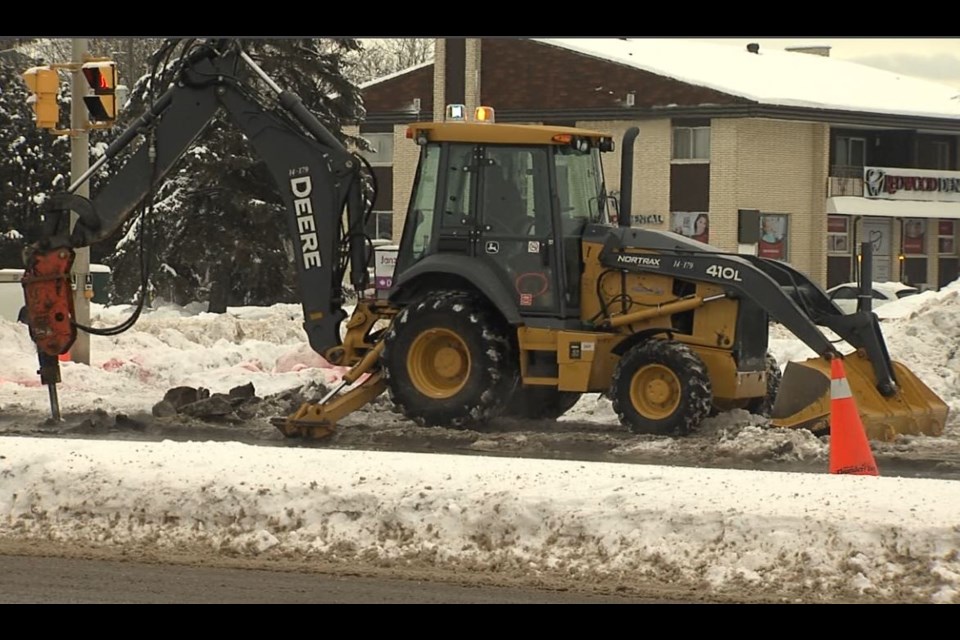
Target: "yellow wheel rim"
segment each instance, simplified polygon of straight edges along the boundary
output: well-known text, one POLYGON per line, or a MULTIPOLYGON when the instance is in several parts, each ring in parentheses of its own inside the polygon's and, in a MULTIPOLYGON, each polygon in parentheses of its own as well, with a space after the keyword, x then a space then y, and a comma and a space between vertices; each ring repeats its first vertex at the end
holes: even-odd
POLYGON ((663 365, 657 364, 649 364, 640 368, 632 377, 630 387, 630 399, 635 409, 646 418, 657 420, 666 418, 675 412, 681 401, 681 388, 679 379, 671 369, 663 365))
POLYGON ((456 395, 466 384, 471 367, 471 357, 466 343, 453 331, 441 328, 434 328, 425 331, 418 335, 410 346, 407 357, 408 369, 411 381, 418 391, 426 396, 437 399, 445 399, 456 395))

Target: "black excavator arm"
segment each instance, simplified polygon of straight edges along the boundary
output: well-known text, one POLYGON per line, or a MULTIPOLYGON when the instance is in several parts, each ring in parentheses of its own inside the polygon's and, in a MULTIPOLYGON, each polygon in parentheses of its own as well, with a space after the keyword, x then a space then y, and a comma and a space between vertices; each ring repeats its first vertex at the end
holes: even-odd
POLYGON ((184 55, 174 83, 106 149, 106 153, 65 192, 49 197, 44 204, 44 221, 41 236, 26 252, 23 283, 28 324, 40 356, 41 381, 50 386, 52 404, 56 415, 55 384, 60 381, 58 355, 68 351, 77 335, 70 278, 75 249, 101 242, 132 216, 223 109, 269 169, 279 189, 286 211, 288 231, 294 242, 304 325, 311 347, 321 354, 341 354, 340 325, 346 314, 342 308, 343 248, 345 238, 350 264, 363 266, 351 269, 351 283, 359 292, 366 288, 367 239, 363 234, 365 211, 359 158, 348 151, 303 104, 298 96, 278 87, 242 49, 236 40, 210 40, 184 55), (143 141, 91 200, 75 194, 76 190, 104 165, 137 140, 143 141), (265 101, 254 89, 259 78, 275 92, 279 109, 265 101), (70 211, 77 213, 77 222, 70 230, 70 211))

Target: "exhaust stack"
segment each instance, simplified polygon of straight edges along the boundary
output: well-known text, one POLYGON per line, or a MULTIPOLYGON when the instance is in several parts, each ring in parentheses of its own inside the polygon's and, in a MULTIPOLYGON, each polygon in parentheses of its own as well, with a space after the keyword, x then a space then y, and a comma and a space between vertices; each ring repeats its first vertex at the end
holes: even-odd
POLYGON ((618 223, 620 227, 631 227, 634 148, 635 141, 639 134, 639 127, 631 127, 624 133, 621 155, 621 193, 618 223))

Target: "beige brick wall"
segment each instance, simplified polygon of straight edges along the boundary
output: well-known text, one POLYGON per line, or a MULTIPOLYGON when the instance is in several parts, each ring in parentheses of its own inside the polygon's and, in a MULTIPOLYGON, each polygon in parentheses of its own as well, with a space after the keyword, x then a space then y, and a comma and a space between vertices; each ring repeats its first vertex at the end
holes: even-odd
POLYGON ((825 124, 759 119, 714 119, 711 124, 711 164, 710 187, 711 243, 724 250, 737 251, 737 218, 739 209, 757 209, 766 213, 780 213, 789 215, 788 261, 821 285, 826 283, 826 188, 828 172, 829 127, 825 124))
POLYGON ((396 125, 394 129, 393 191, 393 239, 397 244, 400 240, 415 177, 420 147, 412 140, 406 138, 406 125, 396 125))
POLYGON ((578 122, 577 126, 610 134, 615 139, 616 151, 602 155, 605 181, 608 191, 621 191, 621 160, 623 135, 630 126, 639 126, 640 132, 634 143, 634 164, 632 210, 633 215, 660 215, 664 221, 660 224, 649 224, 648 228, 668 229, 670 220, 670 175, 671 125, 669 119, 644 121, 637 123, 618 121, 598 121, 578 122))
POLYGON ((445 83, 445 38, 436 38, 434 46, 434 70, 433 101, 434 107, 433 120, 438 121, 442 121, 445 110, 445 97, 444 93, 445 83))
MULTIPOLYGON (((480 92, 481 40, 474 38, 465 40, 465 100, 467 113, 472 114, 479 103, 480 92)), ((445 38, 435 38, 434 52, 433 119, 438 121, 443 119, 446 105, 446 98, 444 94, 445 80, 445 38)))
POLYGON ((474 39, 466 39, 465 46, 465 102, 468 114, 473 114, 477 106, 479 106, 481 78, 480 74, 481 64, 481 52, 480 39, 472 38, 474 39))

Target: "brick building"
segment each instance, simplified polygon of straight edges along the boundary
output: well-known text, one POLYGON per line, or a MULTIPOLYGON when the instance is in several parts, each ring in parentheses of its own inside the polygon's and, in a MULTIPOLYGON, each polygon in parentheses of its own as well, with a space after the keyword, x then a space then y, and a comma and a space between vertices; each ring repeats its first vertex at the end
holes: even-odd
MULTIPOLYGON (((532 122, 582 126, 620 136, 632 125, 641 128, 636 145, 632 211, 635 225, 674 230, 704 239, 724 250, 752 252, 788 261, 827 287, 856 278, 858 245, 867 239, 873 244, 875 280, 900 280, 926 288, 937 288, 958 277, 958 234, 960 230, 960 174, 958 162, 960 127, 960 90, 830 58, 826 47, 789 51, 761 51, 755 46, 710 45, 690 40, 462 38, 437 40, 434 60, 363 86, 367 117, 358 129, 379 151, 368 155, 375 165, 380 189, 371 231, 378 237, 397 239, 402 228, 419 148, 404 137, 407 122, 442 118, 445 104, 493 105, 498 122, 532 122), (753 245, 739 244, 738 223, 743 210, 760 211, 761 239, 753 245)), ((619 153, 605 155, 606 188, 619 192, 619 153)))

